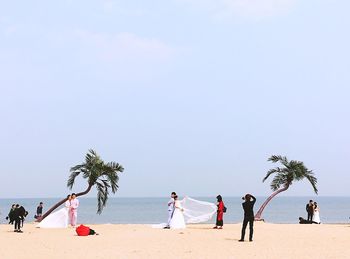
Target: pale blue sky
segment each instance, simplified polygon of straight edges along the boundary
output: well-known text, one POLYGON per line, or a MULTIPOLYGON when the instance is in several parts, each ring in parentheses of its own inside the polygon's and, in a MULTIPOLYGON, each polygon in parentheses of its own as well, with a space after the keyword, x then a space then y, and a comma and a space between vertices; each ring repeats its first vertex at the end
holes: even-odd
MULTIPOLYGON (((270 193, 269 184, 260 181, 271 166, 266 160, 271 154, 279 154, 302 161, 317 174, 320 195, 348 195, 349 173, 347 163, 350 158, 350 88, 350 33, 349 1, 247 0, 89 1, 0 1, 0 110, 1 126, 0 131, 1 155, 0 172, 3 185, 0 189, 0 197, 55 197, 65 195, 68 191, 65 186, 70 167, 81 162, 89 148, 95 149, 104 159, 119 162, 126 168, 121 176, 119 196, 165 196, 172 191, 193 196, 213 196, 219 193, 225 196, 241 195, 249 191, 262 196, 270 193)), ((306 183, 296 183, 286 195, 312 195, 311 186, 306 183)), ((84 182, 80 180, 74 192, 85 188, 84 182)))

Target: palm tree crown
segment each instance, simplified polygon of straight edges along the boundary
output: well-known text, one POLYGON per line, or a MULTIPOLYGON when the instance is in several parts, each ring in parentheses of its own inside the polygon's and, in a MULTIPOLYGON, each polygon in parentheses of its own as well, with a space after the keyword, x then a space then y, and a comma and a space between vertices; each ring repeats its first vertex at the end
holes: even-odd
POLYGON ((302 180, 306 178, 311 184, 315 193, 317 194, 318 190, 316 186, 317 182, 317 179, 312 171, 307 169, 303 162, 294 160, 289 161, 285 156, 279 156, 273 155, 267 160, 275 163, 280 162, 283 167, 276 167, 269 170, 263 180, 263 183, 270 175, 275 174, 270 186, 273 191, 277 191, 281 187, 288 187, 292 185, 293 181, 298 181, 302 180))
POLYGON ((119 178, 118 173, 124 171, 124 168, 119 164, 115 162, 111 162, 105 163, 100 157, 94 150, 90 149, 88 153, 86 154, 84 163, 75 166, 70 169, 71 173, 67 182, 67 185, 71 190, 75 182, 76 177, 81 174, 84 179, 87 179, 88 183, 88 187, 86 191, 77 194, 77 196, 83 195, 89 192, 94 185, 96 185, 97 191, 98 206, 97 213, 100 214, 105 206, 107 201, 110 188, 113 194, 118 190, 118 182, 119 178))

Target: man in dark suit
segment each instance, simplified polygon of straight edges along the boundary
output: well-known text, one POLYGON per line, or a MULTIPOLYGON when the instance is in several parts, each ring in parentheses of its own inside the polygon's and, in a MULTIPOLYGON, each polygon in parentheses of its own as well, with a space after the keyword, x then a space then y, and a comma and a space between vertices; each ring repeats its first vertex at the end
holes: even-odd
POLYGON ((238 241, 242 242, 244 241, 245 233, 246 228, 249 221, 250 234, 249 232, 249 240, 250 242, 253 241, 253 231, 254 217, 254 213, 253 208, 256 201, 256 199, 253 195, 249 194, 246 194, 245 197, 241 198, 245 200, 246 201, 242 203, 242 206, 244 210, 244 217, 241 234, 241 239, 238 241))
POLYGON ((21 206, 18 204, 17 203, 14 212, 14 216, 15 226, 14 232, 22 233, 21 227, 23 227, 23 224, 24 220, 28 213, 23 206, 21 206))
POLYGON ((307 219, 308 221, 312 221, 313 220, 314 208, 313 200, 310 200, 308 204, 306 206, 307 215, 307 219))

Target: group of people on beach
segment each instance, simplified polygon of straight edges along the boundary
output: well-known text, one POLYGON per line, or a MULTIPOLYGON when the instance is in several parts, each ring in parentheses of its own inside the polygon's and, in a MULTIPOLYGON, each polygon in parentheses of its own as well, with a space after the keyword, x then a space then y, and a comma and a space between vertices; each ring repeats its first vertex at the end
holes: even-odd
MULTIPOLYGON (((75 193, 71 193, 73 194, 68 195, 65 203, 65 207, 58 211, 51 214, 42 220, 43 212, 43 202, 40 202, 36 209, 36 213, 34 217, 38 221, 42 221, 37 225, 40 227, 51 227, 62 226, 66 227, 70 225, 75 228, 77 224, 77 214, 78 216, 77 210, 79 206, 79 201, 77 198, 75 193)), ((13 204, 6 218, 9 222, 9 224, 14 224, 14 232, 23 233, 22 229, 23 227, 24 221, 28 214, 24 207, 18 204, 13 204)))
POLYGON ((77 198, 75 193, 73 193, 68 195, 64 204, 64 208, 61 209, 47 216, 46 218, 42 219, 38 225, 38 227, 43 228, 65 227, 67 227, 70 225, 75 228, 77 224, 78 208, 80 204, 79 200, 77 198))
POLYGON ((24 207, 18 204, 13 204, 6 218, 9 222, 9 224, 13 224, 14 226, 14 232, 20 233, 24 232, 20 229, 23 227, 24 221, 27 215, 28 215, 28 211, 26 211, 24 207))
POLYGON ((299 217, 299 223, 302 224, 319 224, 321 223, 320 216, 320 210, 318 205, 316 201, 310 200, 306 205, 307 219, 305 219, 301 217, 299 217))
MULTIPOLYGON (((172 192, 170 200, 168 202, 168 220, 167 224, 163 229, 181 229, 186 228, 185 219, 183 214, 184 208, 182 207, 177 195, 176 192, 172 192)), ((254 214, 254 206, 256 199, 252 194, 247 194, 241 198, 245 201, 242 204, 244 215, 241 233, 241 237, 239 241, 244 243, 246 228, 249 222, 249 227, 250 231, 249 236, 249 241, 252 242, 253 238, 254 214)), ((217 207, 216 214, 216 223, 213 229, 223 229, 223 217, 227 210, 224 203, 221 194, 216 197, 217 201, 216 205, 217 207)))

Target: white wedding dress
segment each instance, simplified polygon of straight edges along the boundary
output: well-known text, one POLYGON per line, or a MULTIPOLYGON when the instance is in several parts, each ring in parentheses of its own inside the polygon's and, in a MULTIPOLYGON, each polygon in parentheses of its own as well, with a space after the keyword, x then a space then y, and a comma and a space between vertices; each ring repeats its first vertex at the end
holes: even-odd
POLYGON ((61 209, 49 215, 38 224, 37 227, 42 228, 66 228, 68 227, 69 217, 69 207, 70 205, 68 201, 67 201, 64 208, 61 209))
MULTIPOLYGON (((174 229, 178 229, 185 228, 186 224, 199 223, 205 222, 210 220, 217 211, 217 206, 213 203, 206 202, 193 199, 189 197, 185 197, 182 201, 178 200, 176 206, 182 208, 183 210, 179 209, 175 209, 172 218, 170 222, 170 228, 174 229)), ((167 223, 162 223, 160 224, 155 224, 151 226, 154 228, 163 228, 167 226, 167 223)))
POLYGON ((173 229, 182 229, 186 228, 185 220, 184 217, 182 209, 183 211, 183 209, 181 205, 180 201, 176 200, 175 203, 175 207, 174 212, 172 218, 170 222, 170 228, 173 229))
POLYGON ((313 221, 319 223, 321 223, 319 209, 315 209, 313 216, 313 221))

